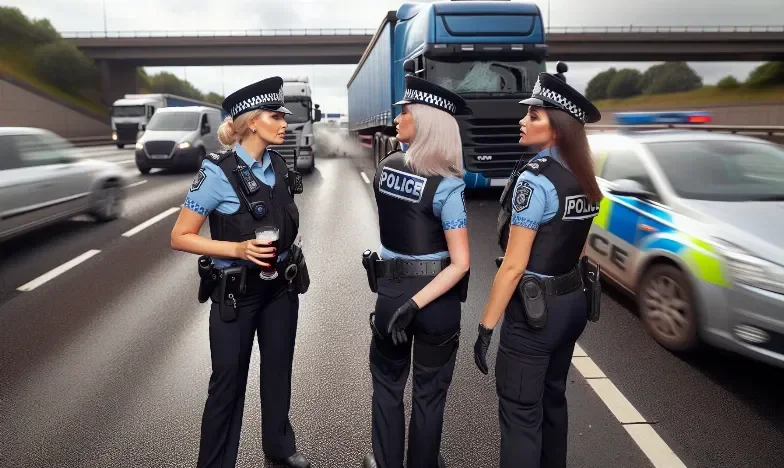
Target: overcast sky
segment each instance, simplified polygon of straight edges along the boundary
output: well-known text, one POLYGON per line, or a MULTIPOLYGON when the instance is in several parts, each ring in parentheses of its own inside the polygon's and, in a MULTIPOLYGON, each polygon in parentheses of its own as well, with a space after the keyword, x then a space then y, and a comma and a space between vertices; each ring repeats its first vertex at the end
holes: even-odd
MULTIPOLYGON (((58 31, 104 31, 104 6, 108 31, 172 31, 310 28, 361 28, 376 29, 387 11, 395 10, 404 2, 391 0, 56 0, 0 0, 0 4, 19 7, 29 18, 48 18, 58 31)), ((653 26, 784 25, 784 1, 779 0, 622 0, 531 0, 542 8, 545 22, 553 27, 574 26, 653 26)), ((326 112, 347 112, 346 85, 356 65, 319 65, 312 66, 177 67, 146 67, 150 74, 165 70, 187 79, 203 92, 213 91, 224 95, 249 83, 268 76, 310 76, 315 101, 326 112)), ((734 63, 695 62, 690 64, 703 78, 706 84, 712 84, 729 73, 743 80, 758 63, 739 62, 734 63)), ((572 62, 567 76, 571 84, 581 91, 595 74, 611 66, 644 69, 653 64, 646 62, 611 63, 591 62, 572 62)))

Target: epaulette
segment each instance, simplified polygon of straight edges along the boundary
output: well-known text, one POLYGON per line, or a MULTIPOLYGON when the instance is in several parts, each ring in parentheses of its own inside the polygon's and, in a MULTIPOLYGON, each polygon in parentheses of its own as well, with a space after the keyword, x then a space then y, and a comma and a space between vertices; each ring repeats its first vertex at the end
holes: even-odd
POLYGON ((205 159, 217 165, 221 163, 225 159, 235 153, 230 149, 226 150, 220 151, 208 154, 205 159))
POLYGON ((536 159, 532 159, 524 166, 523 171, 529 171, 534 173, 534 174, 538 175, 552 162, 552 158, 548 156, 544 156, 536 159))
POLYGON ((392 155, 396 153, 402 153, 402 151, 398 149, 388 152, 381 160, 382 161, 383 161, 392 155))

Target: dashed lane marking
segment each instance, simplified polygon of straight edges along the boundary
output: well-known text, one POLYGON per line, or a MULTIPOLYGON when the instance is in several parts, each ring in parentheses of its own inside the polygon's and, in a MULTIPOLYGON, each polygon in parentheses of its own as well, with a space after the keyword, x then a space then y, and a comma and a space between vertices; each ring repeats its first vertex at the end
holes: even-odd
POLYGON ((360 174, 365 183, 368 184, 370 183, 370 181, 367 175, 362 171, 361 170, 360 174))
POLYGON ((573 353, 572 364, 581 374, 639 447, 652 463, 655 468, 686 468, 686 466, 661 438, 651 425, 633 406, 580 346, 576 345, 573 353))
POLYGON ((158 222, 176 212, 180 211, 180 207, 173 207, 169 209, 142 223, 130 230, 122 234, 123 237, 130 237, 134 235, 148 227, 158 222))
POLYGON ((48 272, 17 288, 17 290, 26 292, 31 291, 66 272, 99 253, 101 251, 93 249, 88 251, 81 255, 55 268, 48 272))
POLYGON ((148 182, 148 180, 143 180, 127 185, 126 188, 129 188, 137 186, 144 184, 148 182))

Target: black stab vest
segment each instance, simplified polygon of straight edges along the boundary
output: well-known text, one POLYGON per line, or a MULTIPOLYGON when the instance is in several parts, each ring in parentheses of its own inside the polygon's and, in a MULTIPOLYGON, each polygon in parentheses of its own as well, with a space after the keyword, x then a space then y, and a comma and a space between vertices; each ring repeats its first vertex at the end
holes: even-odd
MULTIPOLYGON (((553 184, 558 195, 559 204, 558 211, 550 221, 540 224, 531 249, 527 270, 544 275, 557 276, 570 272, 577 264, 594 218, 599 213, 599 203, 589 202, 580 183, 573 174, 550 156, 546 156, 530 160, 523 169, 547 177, 553 184)), ((501 249, 506 250, 513 207, 513 191, 516 180, 510 179, 501 200, 502 208, 498 221, 497 232, 501 249)))
POLYGON ((232 186, 240 202, 240 208, 233 214, 224 214, 214 210, 209 216, 209 223, 212 239, 235 242, 241 242, 255 238, 255 230, 264 225, 272 224, 279 229, 278 252, 281 253, 290 248, 297 236, 299 227, 299 212, 288 184, 289 173, 285 161, 276 151, 268 150, 275 175, 275 184, 272 188, 257 179, 260 189, 253 195, 245 194, 233 171, 240 165, 245 165, 233 150, 210 154, 205 160, 217 164, 221 169, 232 186), (256 220, 251 213, 248 203, 259 202, 264 202, 266 213, 261 220, 256 220))
POLYGON ((421 176, 413 173, 404 165, 404 154, 400 151, 391 153, 379 163, 373 182, 378 211, 381 242, 384 247, 398 253, 410 255, 424 255, 448 250, 445 236, 440 218, 433 211, 433 200, 438 186, 442 179, 442 176, 421 176))

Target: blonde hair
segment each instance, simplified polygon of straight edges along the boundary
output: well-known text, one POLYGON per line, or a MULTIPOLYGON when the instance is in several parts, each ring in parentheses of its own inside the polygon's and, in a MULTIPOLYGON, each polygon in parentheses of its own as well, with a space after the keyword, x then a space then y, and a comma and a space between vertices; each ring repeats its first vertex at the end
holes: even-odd
POLYGON ((408 104, 407 108, 414 118, 415 132, 405 156, 406 165, 420 175, 431 176, 439 175, 445 177, 463 177, 463 161, 462 142, 457 121, 453 116, 444 111, 422 104, 408 104))
POLYGON ((227 147, 231 147, 243 139, 250 133, 249 122, 262 114, 263 110, 258 109, 243 114, 234 119, 230 116, 227 116, 217 130, 218 139, 220 143, 227 147))

